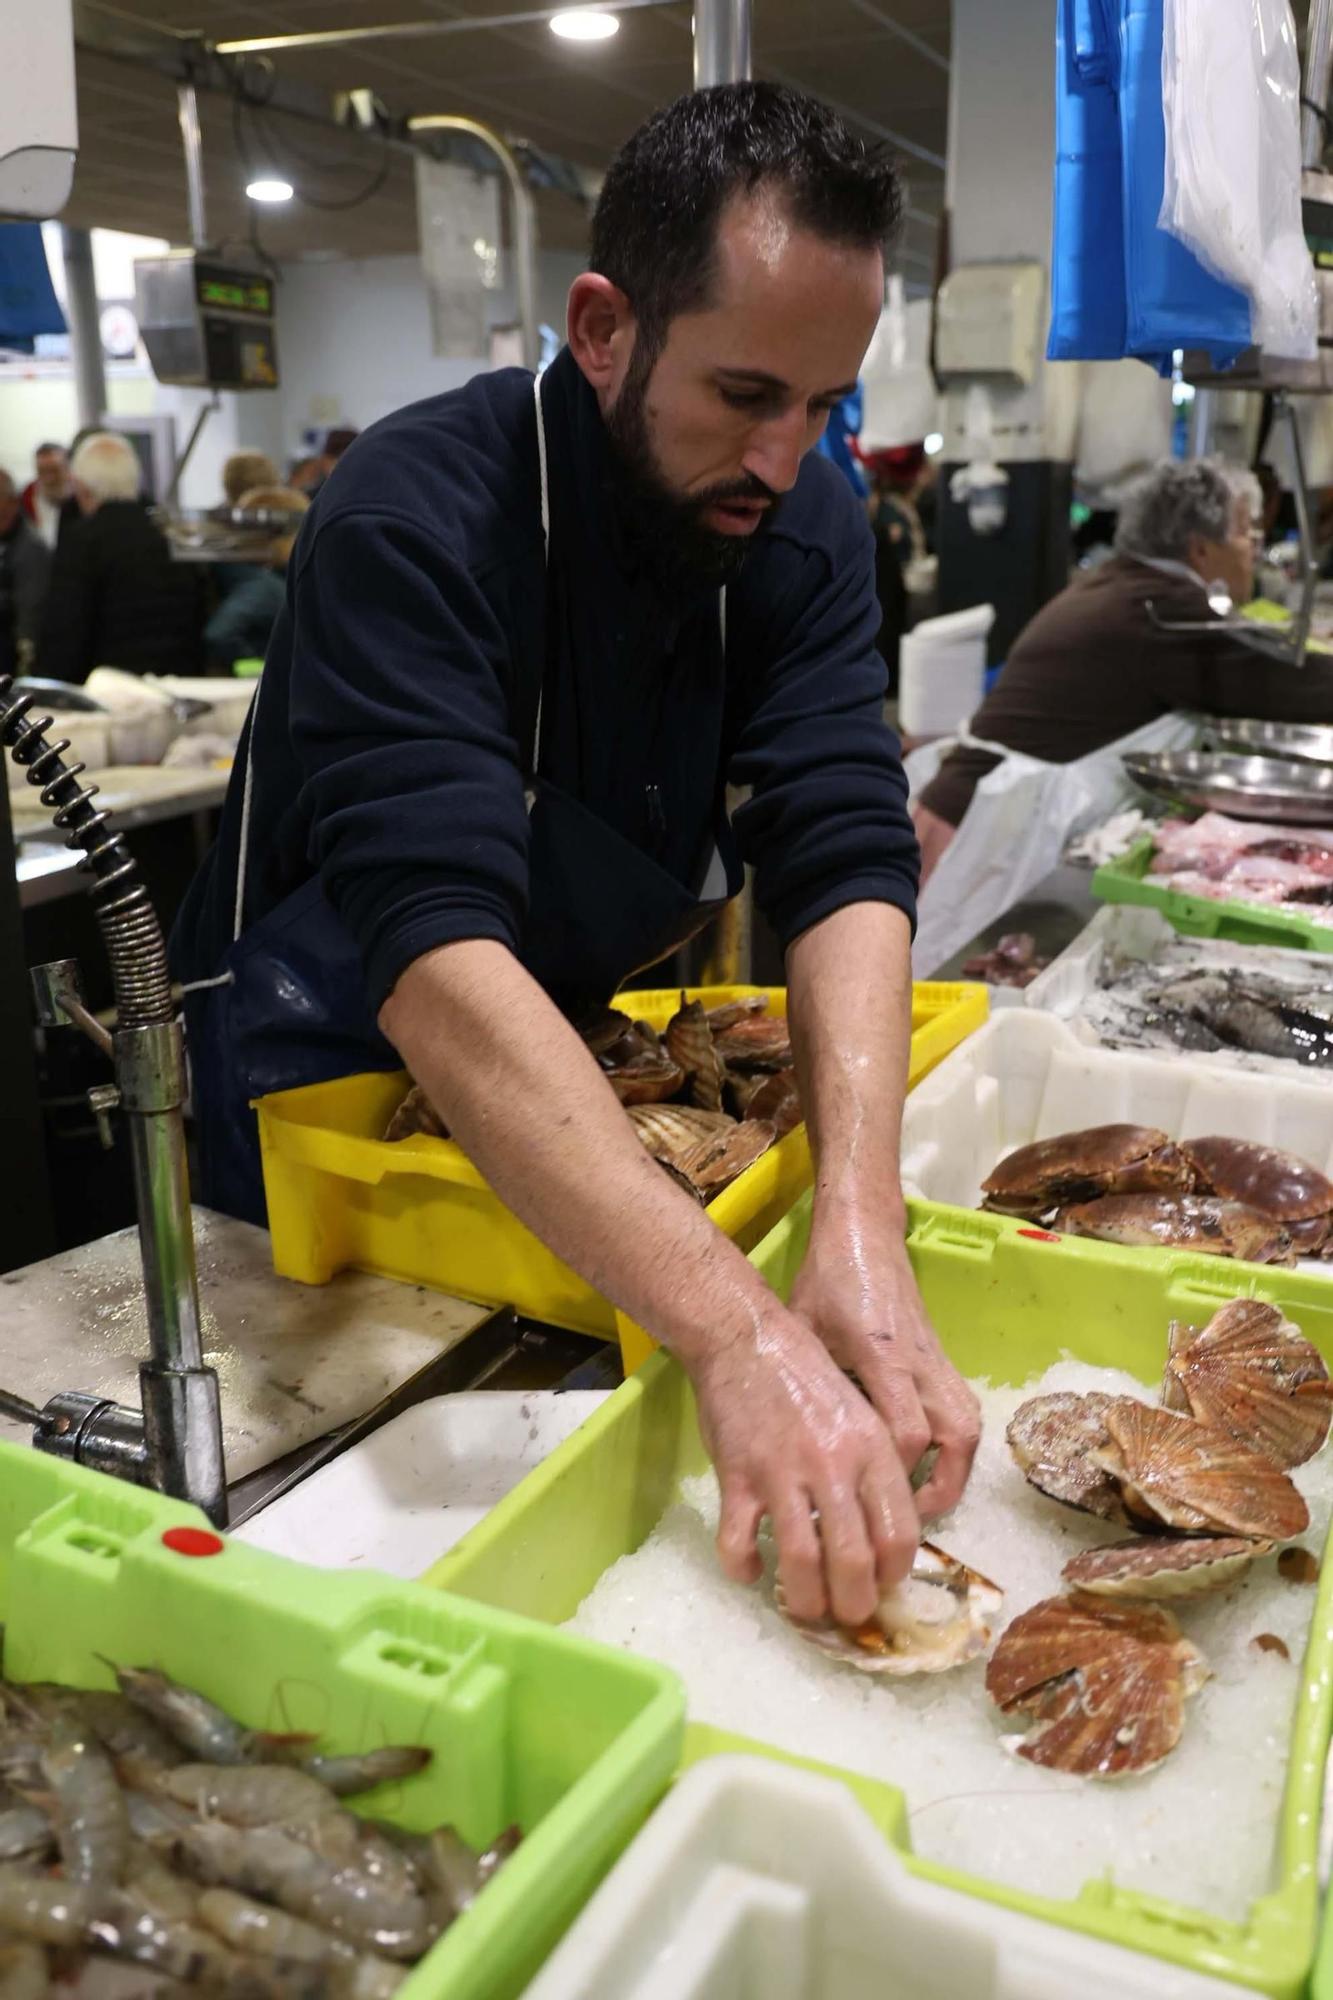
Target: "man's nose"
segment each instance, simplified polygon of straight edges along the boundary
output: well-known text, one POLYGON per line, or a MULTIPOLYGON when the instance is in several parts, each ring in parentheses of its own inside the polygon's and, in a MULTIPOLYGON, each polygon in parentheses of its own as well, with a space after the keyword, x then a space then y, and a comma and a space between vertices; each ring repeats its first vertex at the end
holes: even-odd
POLYGON ((756 428, 752 434, 743 462, 743 469, 776 493, 786 493, 795 485, 802 457, 814 439, 805 411, 797 408, 756 428))

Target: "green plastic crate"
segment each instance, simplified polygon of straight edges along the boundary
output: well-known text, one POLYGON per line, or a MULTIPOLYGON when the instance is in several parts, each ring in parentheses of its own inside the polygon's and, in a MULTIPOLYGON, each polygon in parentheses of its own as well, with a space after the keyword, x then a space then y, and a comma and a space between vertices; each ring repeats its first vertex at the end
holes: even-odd
POLYGON ((400 2000, 510 2000, 519 1993, 660 1796, 679 1760, 685 1707, 680 1683, 663 1667, 382 1575, 320 1571, 229 1542, 213 1555, 190 1557, 163 1543, 166 1530, 208 1526, 196 1510, 15 1446, 0 1444, 0 1601, 8 1676, 91 1687, 115 1685, 103 1660, 153 1665, 211 1697, 252 1728, 315 1731, 331 1750, 352 1751, 391 1742, 424 1743, 436 1754, 421 1776, 358 1798, 357 1807, 419 1830, 450 1820, 478 1847, 516 1820, 526 1836, 513 1857, 403 1983, 400 2000))
POLYGON ((1147 873, 1155 850, 1151 836, 1137 842, 1123 855, 1099 867, 1092 877, 1092 893, 1103 901, 1153 907, 1161 910, 1176 930, 1185 935, 1212 938, 1253 945, 1267 945, 1323 953, 1333 953, 1333 928, 1290 913, 1247 902, 1182 895, 1158 883, 1147 873))
MULTIPOLYGON (((1154 1388, 1160 1377, 1170 1319, 1204 1320, 1225 1300, 1244 1294, 1275 1302, 1333 1361, 1333 1286, 1300 1274, 1182 1254, 1133 1252, 1083 1239, 1034 1236, 1016 1219, 911 1202, 908 1246, 927 1307, 953 1361, 965 1373, 1021 1386, 1065 1352, 1093 1365, 1125 1367, 1154 1388)), ((659 1353, 430 1571, 424 1581, 495 1606, 559 1623, 570 1616, 607 1566, 642 1543, 676 1495, 680 1481, 706 1465, 690 1388, 679 1366, 659 1353)), ((841 1772, 883 1832, 923 1875, 984 1898, 1287 2000, 1304 1995, 1315 1946, 1317 1909, 1316 1858, 1325 1756, 1333 1714, 1333 1564, 1326 1564, 1316 1599, 1288 1763, 1274 1889, 1233 1922, 1094 1880, 1071 1902, 1042 1898, 911 1856, 904 1797, 893 1786, 841 1772)), ((807 1195, 751 1255, 779 1292, 786 1293, 805 1254, 811 1203, 807 1195)), ((784 1755, 713 1729, 690 1725, 685 1760, 729 1748, 784 1755)))

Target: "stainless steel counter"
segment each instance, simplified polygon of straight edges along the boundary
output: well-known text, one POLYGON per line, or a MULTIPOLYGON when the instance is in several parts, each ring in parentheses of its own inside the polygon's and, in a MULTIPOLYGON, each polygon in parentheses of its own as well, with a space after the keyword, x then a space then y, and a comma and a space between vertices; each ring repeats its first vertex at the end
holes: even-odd
MULTIPOLYGON (((134 766, 108 768, 88 775, 99 787, 99 802, 115 814, 118 827, 125 831, 174 818, 206 814, 222 804, 230 775, 223 771, 134 766)), ((10 805, 17 848, 16 872, 21 906, 26 909, 80 892, 88 879, 79 872, 80 856, 66 847, 60 835, 52 830, 50 813, 41 806, 36 793, 10 789, 10 805)))

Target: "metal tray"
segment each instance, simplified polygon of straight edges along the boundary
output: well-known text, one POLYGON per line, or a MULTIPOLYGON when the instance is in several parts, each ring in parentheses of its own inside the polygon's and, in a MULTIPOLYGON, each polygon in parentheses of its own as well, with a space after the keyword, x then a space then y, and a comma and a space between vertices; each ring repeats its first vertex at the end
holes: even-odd
POLYGON ((1142 788, 1180 805, 1216 810, 1238 818, 1333 827, 1333 769, 1257 755, 1219 755, 1190 751, 1128 755, 1122 760, 1128 775, 1142 788))
POLYGON ((1208 718, 1203 731, 1203 744, 1244 753, 1254 753, 1307 763, 1333 766, 1333 726, 1265 720, 1208 718))

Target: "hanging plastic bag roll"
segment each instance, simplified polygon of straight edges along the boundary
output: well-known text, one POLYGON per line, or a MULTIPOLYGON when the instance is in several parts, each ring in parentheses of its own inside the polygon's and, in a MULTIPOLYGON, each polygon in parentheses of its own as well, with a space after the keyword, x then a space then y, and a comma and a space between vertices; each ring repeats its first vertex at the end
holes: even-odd
POLYGON ((1317 353, 1319 299, 1301 218, 1300 60, 1289 0, 1164 0, 1162 65, 1165 159, 1160 225, 1186 245, 1215 277, 1243 288, 1251 301, 1253 338, 1267 355, 1311 361, 1317 353))

